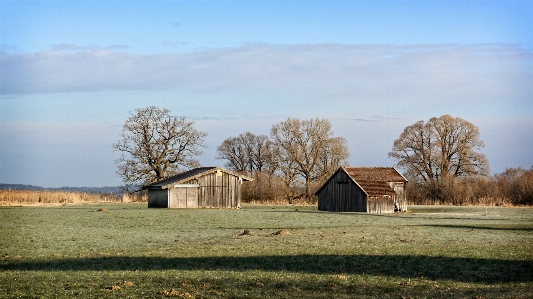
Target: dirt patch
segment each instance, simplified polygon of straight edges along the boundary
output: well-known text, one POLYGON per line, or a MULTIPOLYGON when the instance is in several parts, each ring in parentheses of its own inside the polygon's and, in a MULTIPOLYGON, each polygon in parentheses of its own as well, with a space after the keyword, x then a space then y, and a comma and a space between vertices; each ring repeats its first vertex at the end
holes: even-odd
POLYGON ((250 230, 244 230, 243 233, 239 234, 242 236, 246 235, 250 235, 251 236, 255 234, 250 230))
POLYGON ((106 290, 117 291, 121 290, 121 287, 116 285, 111 285, 113 286, 109 286, 105 287, 106 290))
POLYGON ((290 235, 290 232, 285 230, 281 230, 277 231, 271 234, 274 235, 290 235))
POLYGON ((133 282, 129 281, 121 281, 116 284, 118 286, 132 286, 134 285, 133 282))

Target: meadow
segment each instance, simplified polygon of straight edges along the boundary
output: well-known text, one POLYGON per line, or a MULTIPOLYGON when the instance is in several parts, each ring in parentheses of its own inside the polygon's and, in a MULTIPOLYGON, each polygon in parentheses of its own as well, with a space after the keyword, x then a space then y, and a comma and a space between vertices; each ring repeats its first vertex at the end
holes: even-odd
POLYGON ((334 213, 317 211, 316 206, 292 206, 244 205, 240 210, 194 209, 188 210, 148 209, 145 203, 93 203, 56 206, 0 207, 0 298, 278 298, 533 298, 533 208, 424 206, 411 206, 408 213, 390 214, 334 213))

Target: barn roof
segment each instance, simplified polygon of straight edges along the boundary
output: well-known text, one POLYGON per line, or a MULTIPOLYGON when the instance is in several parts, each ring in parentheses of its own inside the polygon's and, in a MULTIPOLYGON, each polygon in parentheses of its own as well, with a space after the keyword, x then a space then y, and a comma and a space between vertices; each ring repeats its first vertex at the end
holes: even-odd
POLYGON ((180 184, 187 181, 212 173, 219 171, 232 175, 240 177, 244 181, 252 181, 253 179, 249 177, 218 167, 201 167, 199 168, 195 168, 188 171, 183 172, 174 176, 159 181, 154 183, 143 186, 142 189, 166 189, 170 188, 176 184, 180 184))
MULTIPOLYGON (((407 179, 400 174, 394 167, 342 167, 332 175, 332 179, 340 170, 344 172, 370 197, 394 196, 396 193, 393 188, 390 187, 389 182, 407 182, 407 179)), ((317 194, 328 184, 326 182, 315 194, 317 194)))
POLYGON ((390 187, 389 182, 408 182, 394 167, 343 167, 344 171, 366 192, 369 197, 376 197, 390 195, 396 195, 396 192, 390 187))

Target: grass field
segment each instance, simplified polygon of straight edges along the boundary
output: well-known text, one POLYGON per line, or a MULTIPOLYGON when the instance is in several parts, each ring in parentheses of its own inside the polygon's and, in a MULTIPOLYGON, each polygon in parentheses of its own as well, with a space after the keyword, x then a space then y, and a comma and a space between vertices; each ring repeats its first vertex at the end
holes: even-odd
POLYGON ((533 208, 521 208, 421 206, 411 207, 409 213, 395 214, 329 213, 316 211, 316 207, 245 205, 239 210, 194 209, 190 210, 146 209, 146 203, 112 203, 38 207, 0 207, 0 298, 167 298, 479 298, 533 298, 533 208))

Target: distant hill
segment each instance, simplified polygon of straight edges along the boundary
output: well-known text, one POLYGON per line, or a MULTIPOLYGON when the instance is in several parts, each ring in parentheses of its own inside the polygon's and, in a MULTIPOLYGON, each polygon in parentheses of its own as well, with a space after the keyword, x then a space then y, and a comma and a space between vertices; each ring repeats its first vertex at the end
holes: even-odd
POLYGON ((38 186, 29 185, 21 184, 4 184, 0 183, 0 190, 21 190, 40 191, 44 190, 57 191, 77 192, 96 193, 102 193, 123 194, 123 188, 119 186, 94 187, 72 187, 50 188, 46 188, 38 186))

